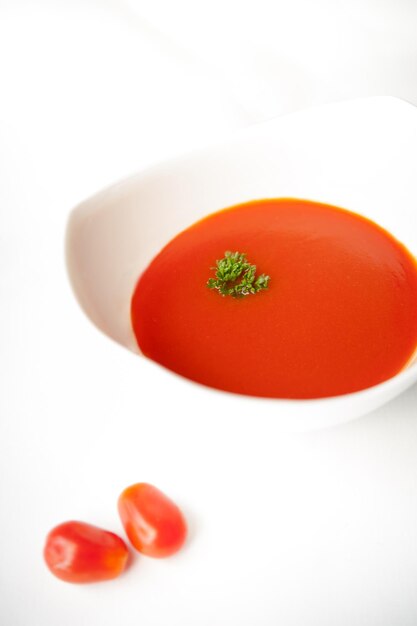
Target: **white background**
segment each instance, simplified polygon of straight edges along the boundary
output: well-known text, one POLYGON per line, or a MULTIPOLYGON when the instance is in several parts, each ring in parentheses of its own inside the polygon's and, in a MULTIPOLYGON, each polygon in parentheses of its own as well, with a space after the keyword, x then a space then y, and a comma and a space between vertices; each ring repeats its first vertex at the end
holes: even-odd
POLYGON ((6 626, 70 626, 127 624, 149 626, 246 626, 414 626, 417 622, 417 386, 374 414, 342 427, 313 434, 267 439, 262 422, 230 415, 226 399, 223 414, 211 416, 204 406, 196 413, 191 387, 116 346, 93 328, 80 311, 67 284, 63 255, 63 236, 70 207, 104 185, 139 168, 214 140, 246 124, 285 112, 358 95, 396 95, 417 104, 417 4, 411 0, 292 1, 256 2, 161 0, 22 2, 0 0, 0 469, 1 504, 0 621, 6 626), (190 543, 178 557, 161 562, 138 557, 124 576, 113 583, 80 587, 65 585, 48 574, 41 557, 44 538, 51 526, 70 518, 81 519, 122 533, 116 510, 116 497, 126 485, 141 480, 152 482, 177 499, 190 519, 190 543))

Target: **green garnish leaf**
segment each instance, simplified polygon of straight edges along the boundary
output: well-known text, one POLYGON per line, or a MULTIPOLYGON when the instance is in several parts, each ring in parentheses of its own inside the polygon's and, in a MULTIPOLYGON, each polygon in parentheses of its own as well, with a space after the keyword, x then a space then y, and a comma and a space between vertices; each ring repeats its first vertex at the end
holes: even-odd
POLYGON ((270 279, 268 275, 262 274, 256 278, 256 265, 253 265, 248 262, 244 253, 226 251, 223 259, 216 261, 216 266, 210 269, 215 270, 215 278, 210 278, 207 282, 207 287, 211 289, 216 289, 223 296, 229 295, 236 298, 243 297, 267 289, 270 279))

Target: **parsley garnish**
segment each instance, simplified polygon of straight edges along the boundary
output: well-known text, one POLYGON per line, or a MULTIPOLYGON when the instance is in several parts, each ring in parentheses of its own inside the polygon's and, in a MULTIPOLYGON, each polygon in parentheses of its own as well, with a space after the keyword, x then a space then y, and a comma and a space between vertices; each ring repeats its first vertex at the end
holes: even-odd
POLYGON ((215 278, 210 278, 207 283, 208 288, 218 290, 220 294, 224 296, 229 295, 236 298, 242 297, 251 294, 255 294, 260 291, 267 289, 270 279, 268 275, 262 274, 256 278, 256 265, 253 265, 248 262, 244 253, 226 251, 223 259, 216 261, 216 267, 210 268, 216 271, 215 278))

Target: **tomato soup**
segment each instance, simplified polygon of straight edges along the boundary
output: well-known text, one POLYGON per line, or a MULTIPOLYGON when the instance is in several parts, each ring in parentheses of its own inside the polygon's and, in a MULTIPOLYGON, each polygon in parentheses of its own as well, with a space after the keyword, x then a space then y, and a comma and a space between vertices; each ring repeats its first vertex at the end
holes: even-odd
POLYGON ((214 213, 176 236, 155 258, 141 276, 134 291, 131 310, 133 329, 143 354, 179 374, 202 384, 226 391, 262 397, 305 399, 338 395, 358 391, 386 380, 400 371, 412 358, 417 346, 417 265, 411 254, 385 230, 369 220, 349 211, 320 203, 293 199, 270 199, 250 202, 214 213), (225 251, 238 251, 245 254, 248 262, 256 266, 257 275, 264 273, 270 277, 267 289, 234 298, 209 288, 207 282, 214 274, 215 262, 225 256, 225 251))

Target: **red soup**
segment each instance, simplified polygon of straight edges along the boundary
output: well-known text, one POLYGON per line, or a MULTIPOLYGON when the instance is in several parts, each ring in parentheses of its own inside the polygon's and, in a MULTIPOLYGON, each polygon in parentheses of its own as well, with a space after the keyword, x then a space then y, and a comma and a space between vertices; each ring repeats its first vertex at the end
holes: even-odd
MULTIPOLYGON (((387 232, 374 223, 354 213, 328 205, 293 199, 274 199, 249 202, 212 214, 178 235, 159 253, 139 279, 132 300, 132 323, 139 347, 146 356, 183 376, 208 386, 236 393, 275 398, 316 398, 354 392, 384 381, 396 374, 410 361, 417 347, 417 266, 411 254, 387 232), (209 288, 208 281, 215 278, 215 262, 224 258, 226 250, 245 254, 248 263, 256 265, 256 277, 264 274, 270 277, 267 287, 255 293, 224 295, 217 288, 209 288)), ((244 274, 225 285, 232 291, 244 274)))

